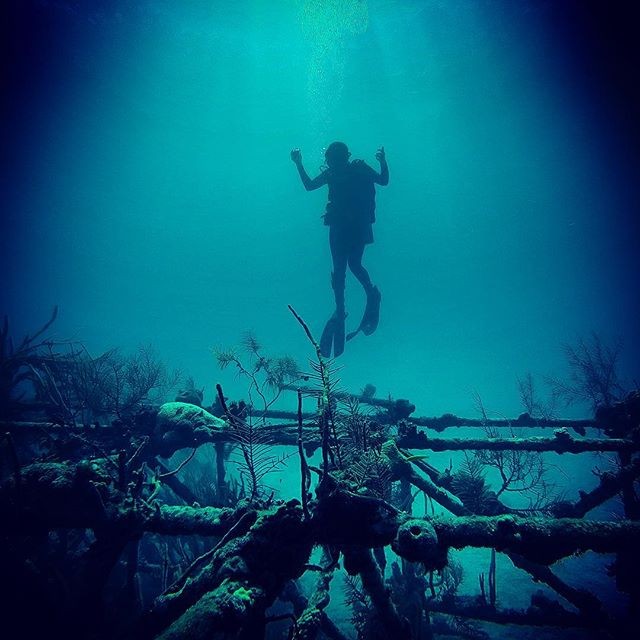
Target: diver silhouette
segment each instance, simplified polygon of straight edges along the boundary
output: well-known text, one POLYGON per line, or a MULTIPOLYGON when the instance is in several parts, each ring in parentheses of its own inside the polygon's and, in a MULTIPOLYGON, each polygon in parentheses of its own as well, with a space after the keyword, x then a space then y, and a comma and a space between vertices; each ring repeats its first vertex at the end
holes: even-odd
POLYGON ((291 158, 296 166, 305 189, 311 191, 328 185, 328 200, 324 216, 324 224, 329 227, 329 239, 333 268, 331 280, 335 298, 336 309, 326 324, 320 342, 322 356, 329 357, 333 349, 334 356, 339 356, 344 351, 345 333, 345 289, 347 265, 366 291, 367 298, 365 312, 357 329, 346 336, 348 341, 361 331, 366 335, 372 334, 378 325, 381 296, 379 289, 372 284, 369 274, 362 264, 362 258, 366 245, 373 243, 372 225, 375 221, 375 184, 388 185, 389 173, 384 147, 377 149, 376 158, 380 164, 380 173, 361 160, 350 161, 351 154, 346 144, 333 141, 325 151, 326 166, 317 177, 311 179, 303 167, 301 151, 296 148, 291 151, 291 158))

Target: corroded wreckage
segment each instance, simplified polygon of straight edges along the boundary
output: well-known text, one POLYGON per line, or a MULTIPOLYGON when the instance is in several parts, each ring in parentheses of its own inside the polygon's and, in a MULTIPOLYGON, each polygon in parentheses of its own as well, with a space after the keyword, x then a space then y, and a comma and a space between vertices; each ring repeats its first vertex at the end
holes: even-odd
MULTIPOLYGON (((431 638, 443 632, 482 638, 482 629, 467 621, 589 629, 606 637, 617 637, 638 624, 640 584, 637 579, 640 527, 636 482, 640 476, 639 399, 636 393, 593 422, 543 421, 556 432, 550 437, 489 436, 470 439, 434 437, 426 419, 411 419, 414 408, 408 401, 377 400, 370 391, 355 397, 335 391, 330 364, 319 355, 313 366, 315 386, 296 390, 298 410, 290 413, 229 402, 219 386, 212 411, 181 401, 140 409, 124 419, 80 426, 69 420, 6 420, 1 424, 0 551, 6 584, 13 586, 3 602, 5 621, 19 621, 27 638, 46 630, 70 638, 334 638, 348 637, 328 613, 331 581, 341 572, 346 573, 347 603, 359 638, 431 638), (573 501, 549 498, 524 510, 511 508, 502 500, 503 492, 521 480, 509 465, 516 462, 528 478, 539 472, 540 451, 575 455, 602 450, 618 457, 618 466, 600 474, 596 486, 573 501), (609 571, 629 603, 624 613, 610 611, 598 594, 564 581, 552 568, 558 560, 590 552, 612 555, 609 571), (527 609, 501 607, 496 587, 496 551, 557 595, 534 591, 527 609), (471 463, 461 470, 435 468, 420 451, 476 450, 474 461, 489 465, 501 460, 513 472, 495 492, 471 463), (455 593, 462 576, 450 551, 470 547, 494 549, 488 574, 479 575, 480 591, 476 597, 455 593), (298 496, 279 500, 264 480, 268 473, 286 464, 297 477, 298 496), (593 509, 620 494, 626 517, 607 521, 586 519, 593 509), (435 506, 430 514, 417 514, 412 502, 421 493, 435 506), (305 594, 300 577, 313 576, 311 592, 305 594), (597 426, 606 437, 585 434, 597 426), (195 466, 201 470, 199 478, 186 473, 195 466), (377 411, 367 414, 360 409, 367 403, 377 411), (235 454, 240 481, 230 458, 235 454), (304 414, 304 403, 315 409, 304 414)), ((450 416, 434 424, 485 426, 478 422, 450 416)), ((528 416, 511 421, 511 426, 532 426, 535 420, 528 416)))

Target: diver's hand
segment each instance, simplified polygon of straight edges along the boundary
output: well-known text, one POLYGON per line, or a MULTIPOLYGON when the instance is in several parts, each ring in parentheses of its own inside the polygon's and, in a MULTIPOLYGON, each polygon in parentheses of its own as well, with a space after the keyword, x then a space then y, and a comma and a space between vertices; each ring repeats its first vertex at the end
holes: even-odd
POLYGON ((296 164, 300 164, 302 161, 302 155, 300 149, 296 148, 290 152, 291 160, 296 164))
POLYGON ((386 156, 385 151, 383 146, 381 146, 377 151, 375 156, 377 160, 381 163, 386 161, 386 156))

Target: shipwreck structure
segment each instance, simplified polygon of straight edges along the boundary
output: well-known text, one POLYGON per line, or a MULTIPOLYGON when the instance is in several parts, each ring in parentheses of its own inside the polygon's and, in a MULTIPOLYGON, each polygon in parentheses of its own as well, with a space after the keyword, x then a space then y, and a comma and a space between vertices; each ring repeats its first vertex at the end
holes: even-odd
MULTIPOLYGON (((317 351, 304 385, 278 380, 278 393, 291 393, 298 410, 276 412, 269 403, 230 403, 218 385, 216 406, 204 410, 199 393, 159 406, 138 407, 114 421, 78 424, 65 413, 72 403, 55 374, 55 354, 37 349, 39 333, 16 349, 8 343, 6 326, 2 336, 2 371, 5 387, 21 375, 40 386, 38 410, 6 412, 1 427, 0 546, 6 596, 2 598, 3 620, 29 638, 45 632, 67 638, 296 638, 347 638, 346 631, 327 614, 332 578, 341 570, 347 573, 345 589, 357 638, 425 639, 453 633, 462 637, 484 637, 476 622, 589 629, 603 637, 620 637, 639 623, 640 507, 634 485, 640 475, 640 396, 635 393, 589 420, 573 421, 535 418, 526 413, 512 420, 469 419, 451 415, 434 418, 412 418, 415 408, 409 401, 376 398, 371 389, 355 395, 337 391, 330 364, 317 351), (597 486, 573 501, 547 499, 522 512, 510 508, 471 463, 464 469, 440 469, 427 462, 421 452, 450 450, 509 455, 531 476, 540 453, 579 454, 604 451, 617 458, 617 468, 600 474, 597 486), (597 594, 559 578, 552 565, 560 559, 588 551, 612 555, 611 573, 626 605, 624 614, 610 612, 597 594), (557 600, 535 591, 526 610, 501 607, 496 591, 495 552, 506 554, 514 565, 557 594, 557 600), (494 549, 487 574, 479 575, 477 596, 456 594, 460 576, 449 551, 469 547, 494 549), (269 490, 265 477, 285 463, 299 475, 299 494, 283 501, 269 490), (211 451, 207 490, 184 476, 206 444, 211 451), (621 495, 625 518, 609 521, 588 519, 592 509, 621 495), (440 507, 431 515, 415 515, 413 503, 419 493, 440 507), (478 429, 475 438, 442 437, 442 432, 464 426, 478 429), (547 437, 518 437, 519 429, 547 428, 547 437), (57 419, 42 409, 43 399, 58 408, 57 419), (231 450, 235 453, 239 475, 229 471, 231 450), (299 579, 306 574, 313 587, 305 592, 299 579), (508 438, 494 430, 508 426, 508 438)), ((252 381, 269 366, 266 361, 247 372, 252 381)), ((57 367, 70 376, 70 363, 57 367)), ((12 395, 4 388, 5 410, 12 395)), ((264 399, 262 385, 253 392, 264 399)))

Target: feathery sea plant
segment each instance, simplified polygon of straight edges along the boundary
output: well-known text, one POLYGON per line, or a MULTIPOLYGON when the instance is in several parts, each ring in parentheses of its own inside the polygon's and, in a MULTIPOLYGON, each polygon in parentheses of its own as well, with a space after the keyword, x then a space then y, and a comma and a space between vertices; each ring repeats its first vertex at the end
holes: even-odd
POLYGON ((318 400, 318 410, 322 440, 323 469, 324 473, 328 473, 330 456, 335 463, 334 452, 337 459, 338 467, 343 468, 342 459, 336 426, 334 393, 339 382, 333 374, 332 365, 333 361, 324 358, 318 344, 304 320, 299 316, 292 306, 288 305, 289 309, 304 330, 316 353, 316 361, 310 360, 310 365, 314 372, 307 375, 306 379, 315 380, 319 387, 318 400))
POLYGON ((488 503, 491 501, 491 493, 489 488, 486 483, 484 468, 484 464, 474 456, 465 452, 464 461, 460 470, 452 475, 452 492, 461 499, 465 506, 475 513, 484 513, 488 503))
POLYGON ((272 439, 268 429, 263 426, 259 427, 252 423, 251 418, 247 421, 232 413, 229 409, 224 398, 221 385, 216 385, 219 401, 227 418, 232 436, 240 451, 240 455, 234 459, 242 479, 247 483, 249 491, 249 499, 253 501, 260 498, 263 492, 262 481, 266 475, 281 470, 287 460, 293 453, 276 456, 272 454, 272 439))
POLYGON ((252 333, 248 332, 243 337, 240 348, 214 349, 214 354, 220 368, 224 370, 230 366, 236 367, 238 375, 247 379, 249 384, 248 388, 249 410, 255 409, 255 401, 259 399, 262 421, 266 420, 266 412, 280 397, 286 385, 300 378, 299 367, 291 356, 271 357, 265 355, 261 344, 252 333))
POLYGON ((370 449, 351 459, 349 464, 345 471, 345 478, 349 480, 353 485, 353 489, 357 492, 366 491, 368 494, 384 500, 389 500, 391 497, 391 478, 392 474, 388 459, 375 450, 370 449))
POLYGON ((338 403, 341 409, 336 418, 338 434, 346 449, 345 458, 349 457, 349 452, 356 456, 373 448, 379 448, 389 437, 390 426, 384 424, 380 417, 380 412, 364 407, 357 397, 341 394, 338 403))
POLYGON ((272 448, 272 438, 267 426, 266 412, 279 398, 286 385, 299 378, 299 369, 294 359, 288 356, 280 357, 269 357, 264 354, 263 347, 253 333, 247 332, 243 337, 239 348, 223 349, 213 349, 219 367, 223 370, 231 366, 236 368, 238 375, 248 381, 248 404, 240 403, 244 409, 239 412, 228 407, 218 384, 218 402, 222 407, 229 423, 232 436, 240 453, 232 458, 236 465, 243 481, 247 484, 250 501, 257 499, 263 494, 263 480, 265 476, 281 469, 291 454, 273 455, 272 448), (257 409, 258 422, 254 422, 254 413, 257 409))
POLYGON ((357 576, 351 576, 347 574, 344 577, 343 588, 345 597, 344 604, 351 608, 351 621, 356 631, 359 640, 368 637, 372 627, 374 614, 371 599, 365 592, 363 588, 361 579, 357 576))

